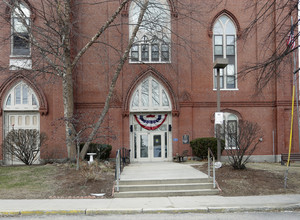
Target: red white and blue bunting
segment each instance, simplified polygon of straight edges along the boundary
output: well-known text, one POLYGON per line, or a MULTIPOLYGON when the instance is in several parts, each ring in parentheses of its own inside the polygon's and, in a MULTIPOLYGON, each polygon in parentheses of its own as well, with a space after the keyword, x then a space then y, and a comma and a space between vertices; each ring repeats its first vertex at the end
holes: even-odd
POLYGON ((163 115, 155 115, 149 114, 151 115, 134 115, 135 118, 139 125, 144 128, 148 130, 155 130, 159 128, 165 121, 167 117, 167 114, 163 115))

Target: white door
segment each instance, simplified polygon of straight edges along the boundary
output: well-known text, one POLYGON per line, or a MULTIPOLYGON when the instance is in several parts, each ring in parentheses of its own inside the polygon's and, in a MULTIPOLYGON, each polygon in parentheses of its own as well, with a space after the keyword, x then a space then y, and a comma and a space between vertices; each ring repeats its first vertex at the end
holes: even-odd
POLYGON ((144 132, 146 133, 138 133, 137 138, 137 160, 140 161, 161 161, 165 159, 165 136, 163 132, 154 132, 148 133, 144 132))
MULTIPOLYGON (((34 129, 39 130, 39 113, 37 112, 5 112, 5 116, 4 127, 5 127, 4 132, 5 137, 10 130, 14 129, 34 129)), ((24 164, 17 159, 18 158, 13 157, 9 157, 5 154, 5 164, 24 164)))

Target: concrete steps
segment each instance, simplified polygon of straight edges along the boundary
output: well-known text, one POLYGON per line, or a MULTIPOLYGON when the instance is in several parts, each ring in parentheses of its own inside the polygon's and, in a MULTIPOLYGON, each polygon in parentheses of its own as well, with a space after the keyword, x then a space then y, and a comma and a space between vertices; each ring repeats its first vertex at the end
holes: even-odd
POLYGON ((118 198, 141 197, 156 197, 179 196, 191 196, 210 195, 214 195, 218 194, 218 189, 213 189, 213 185, 211 181, 206 178, 199 178, 195 179, 164 179, 154 180, 156 179, 148 180, 121 180, 119 184, 119 193, 115 186, 115 197, 118 198))

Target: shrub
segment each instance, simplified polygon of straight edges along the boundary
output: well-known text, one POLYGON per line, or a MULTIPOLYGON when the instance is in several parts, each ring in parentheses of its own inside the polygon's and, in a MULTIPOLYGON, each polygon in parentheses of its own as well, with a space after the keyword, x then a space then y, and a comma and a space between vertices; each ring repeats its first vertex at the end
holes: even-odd
POLYGON ((237 134, 239 135, 229 135, 233 133, 232 132, 228 132, 231 128, 227 125, 225 132, 227 132, 227 138, 230 139, 236 143, 236 146, 231 146, 233 147, 228 146, 226 150, 228 157, 230 165, 235 169, 245 169, 250 157, 251 157, 254 152, 258 147, 262 140, 263 136, 262 131, 259 125, 256 123, 248 121, 240 121, 237 128, 237 134))
POLYGON ((12 129, 6 136, 3 142, 4 149, 6 155, 11 157, 15 157, 22 162, 27 165, 32 165, 38 158, 39 160, 39 155, 41 146, 43 145, 46 139, 46 135, 44 133, 40 133, 38 130, 34 129, 17 129, 19 130, 12 129))
MULTIPOLYGON (((207 158, 208 153, 208 149, 209 147, 212 151, 215 157, 217 156, 217 138, 211 137, 207 137, 203 138, 198 138, 191 141, 190 144, 191 147, 194 155, 201 158, 207 158)), ((222 152, 225 146, 224 140, 221 140, 221 150, 222 152)))
POLYGON ((102 174, 101 170, 100 165, 97 161, 92 162, 94 163, 88 164, 88 162, 82 162, 80 166, 80 174, 83 178, 85 182, 84 183, 85 186, 87 182, 91 182, 99 180, 102 178, 102 174))
MULTIPOLYGON (((96 153, 96 154, 95 158, 99 160, 106 160, 110 157, 111 149, 112 151, 112 146, 107 144, 92 143, 89 145, 88 152, 89 153, 96 153)), ((81 143, 80 146, 80 151, 83 148, 84 144, 85 143, 81 143)), ((89 160, 88 155, 87 156, 86 154, 85 159, 89 160)))

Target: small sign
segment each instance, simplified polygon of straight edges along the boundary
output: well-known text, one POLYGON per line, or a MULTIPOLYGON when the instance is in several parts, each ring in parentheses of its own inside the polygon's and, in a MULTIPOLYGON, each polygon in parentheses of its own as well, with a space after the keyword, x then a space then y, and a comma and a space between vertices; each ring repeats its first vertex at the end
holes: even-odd
POLYGON ((219 124, 222 125, 223 123, 223 112, 215 112, 215 124, 219 124))
POLYGON ((174 138, 173 141, 178 141, 178 138, 174 138))
POLYGON ((183 144, 189 144, 189 135, 183 135, 183 140, 182 138, 183 144))

